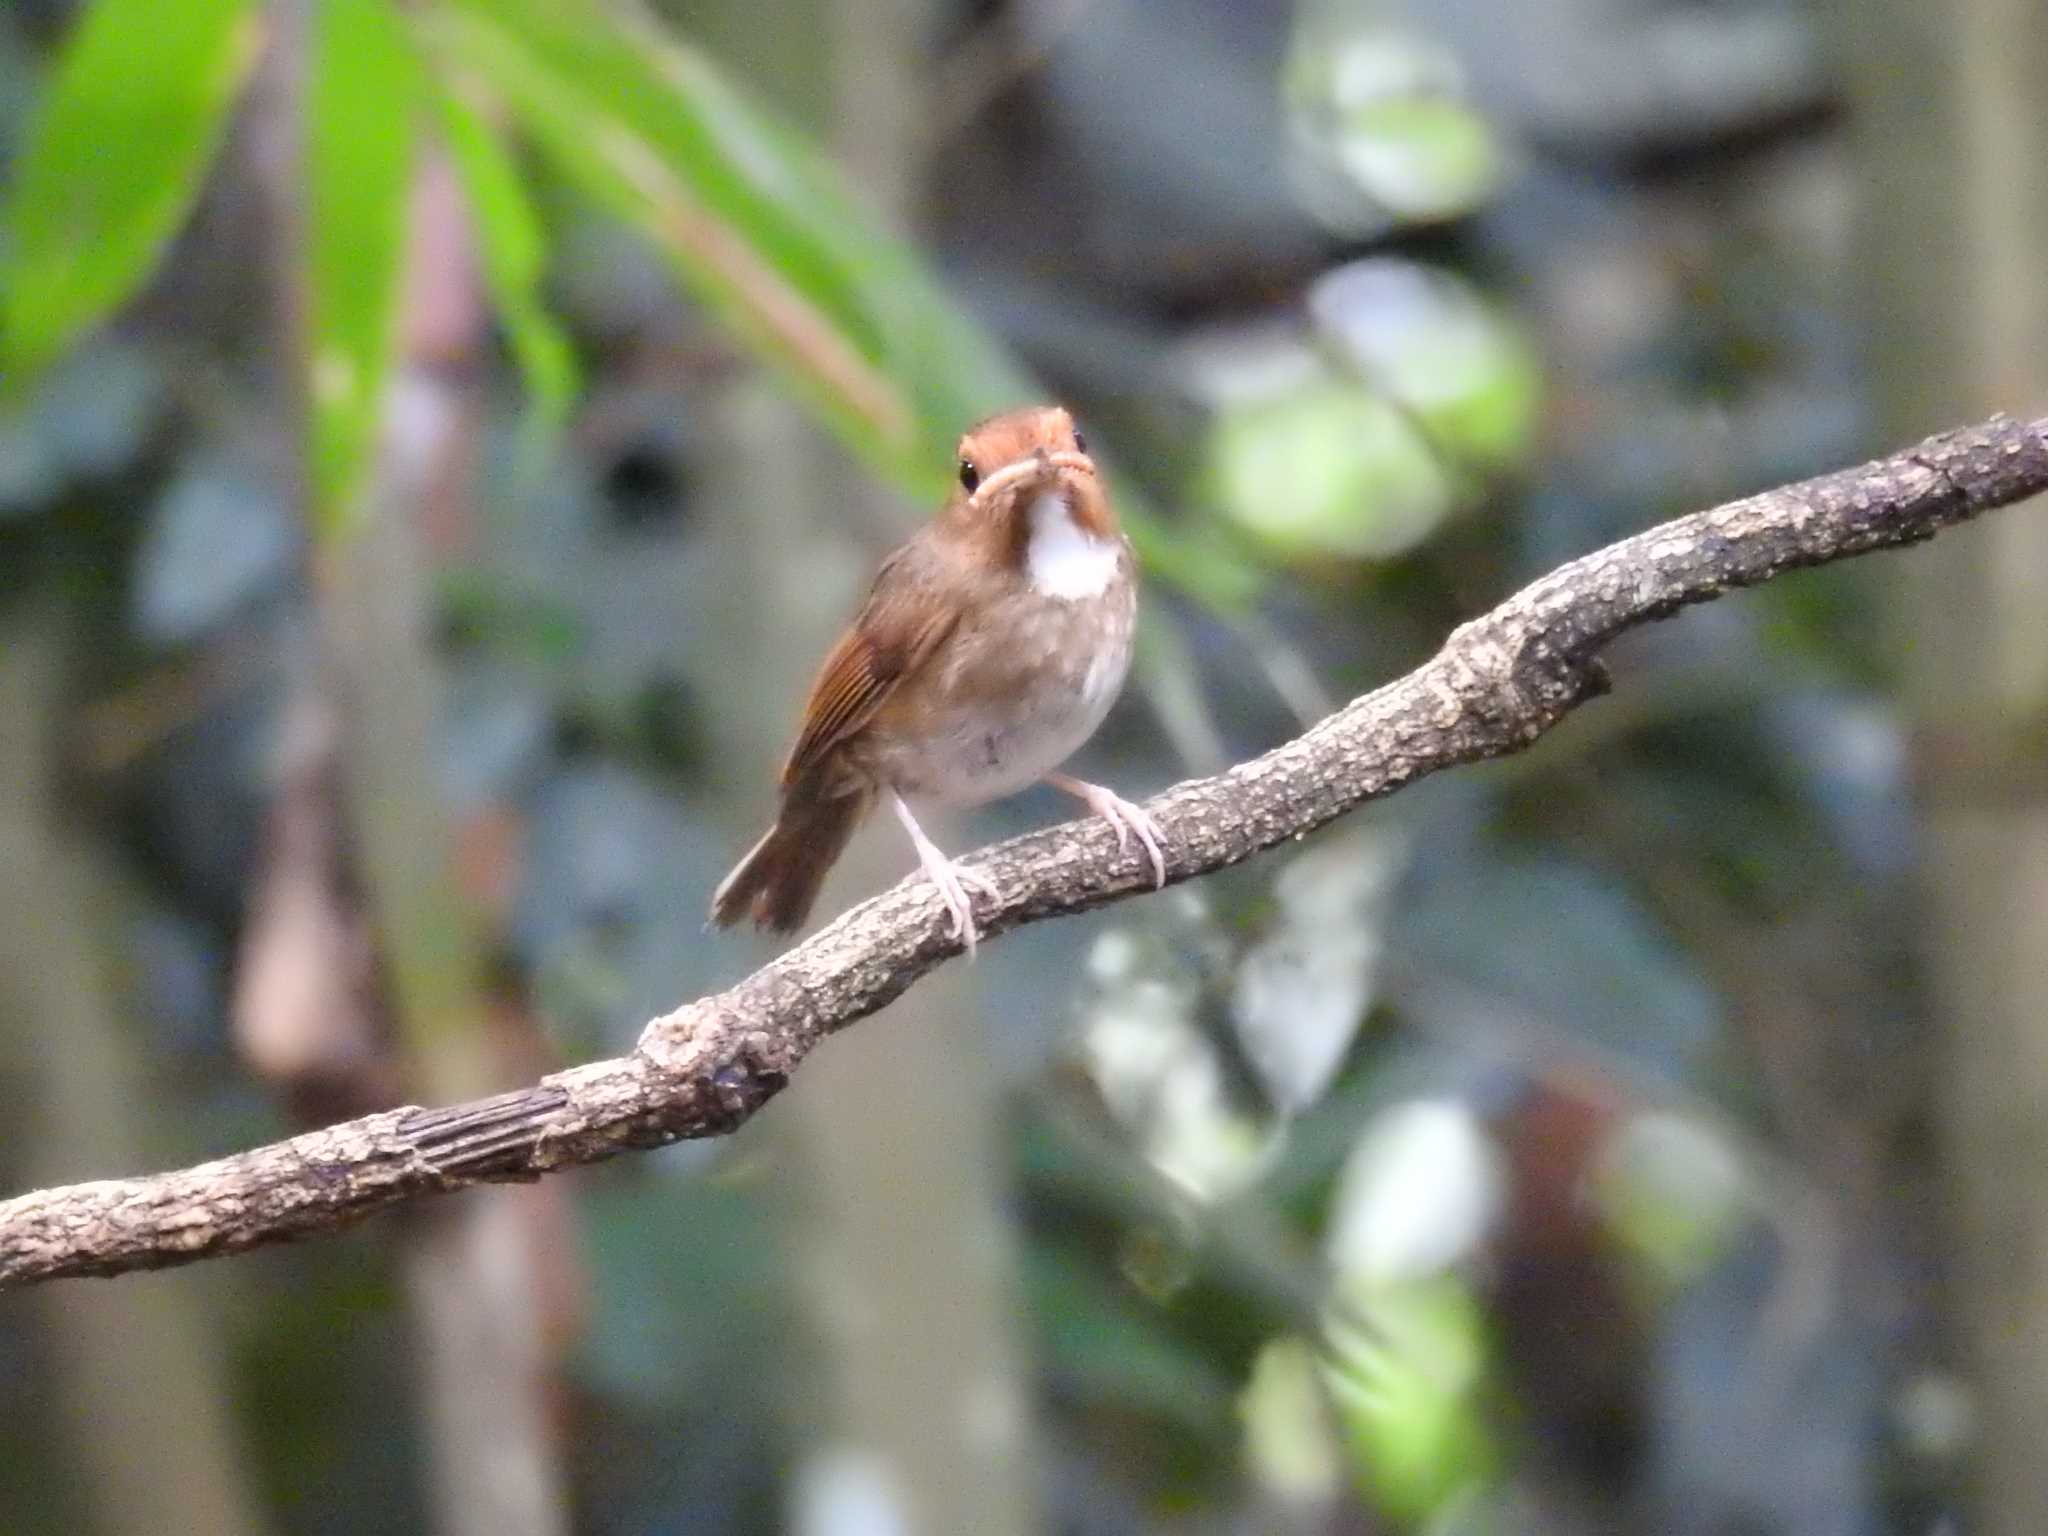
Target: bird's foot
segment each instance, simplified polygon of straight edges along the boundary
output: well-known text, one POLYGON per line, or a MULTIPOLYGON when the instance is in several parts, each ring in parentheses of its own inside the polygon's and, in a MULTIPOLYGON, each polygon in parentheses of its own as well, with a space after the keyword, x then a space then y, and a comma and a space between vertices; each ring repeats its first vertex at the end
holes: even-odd
POLYGON ((1155 888, 1163 887, 1167 878, 1160 828, 1142 807, 1123 798, 1107 788, 1062 774, 1048 775, 1047 783, 1085 802, 1096 814, 1109 822, 1115 830, 1119 851, 1127 851, 1133 838, 1144 848, 1153 871, 1155 888))
POLYGON ((901 797, 891 796, 895 811, 913 841, 925 873, 935 886, 952 919, 951 935, 959 940, 971 959, 976 955, 978 936, 970 892, 977 892, 993 901, 1001 900, 1001 891, 993 881, 978 871, 959 864, 947 857, 926 835, 901 797))
POLYGON ((970 891, 977 892, 993 901, 1000 900, 1001 892, 994 882, 972 869, 941 856, 922 860, 925 872, 938 889, 952 918, 952 935, 962 943, 970 959, 975 957, 978 938, 970 891))

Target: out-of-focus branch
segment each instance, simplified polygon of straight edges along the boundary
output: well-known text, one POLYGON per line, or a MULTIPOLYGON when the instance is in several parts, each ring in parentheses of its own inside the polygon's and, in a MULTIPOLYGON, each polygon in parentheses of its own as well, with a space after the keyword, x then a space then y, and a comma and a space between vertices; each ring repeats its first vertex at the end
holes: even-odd
MULTIPOLYGON (((447 1108, 393 1110, 176 1173, 42 1190, 0 1204, 0 1285, 169 1265, 332 1229, 387 1205, 482 1182, 526 1179, 635 1148, 730 1132, 773 1096, 822 1038, 880 1009, 959 948, 931 885, 918 876, 863 904, 731 988, 651 1021, 632 1055, 556 1073, 525 1089, 447 1108)), ((1166 836, 1169 880, 1190 880, 1306 834, 1431 772, 1522 750, 1606 686, 1598 654, 1624 631, 1788 571, 1917 541, 2048 488, 2048 419, 2024 424, 2000 416, 1883 459, 1675 520, 1567 564, 1455 631, 1436 656, 1410 674, 1354 701, 1290 742, 1214 777, 1180 783, 1146 805, 1166 836)), ((1004 895, 979 910, 984 935, 1105 904, 1151 887, 1142 855, 1120 852, 1107 825, 1075 822, 993 845, 974 861, 1004 895)))
MULTIPOLYGON (((318 633, 317 663, 296 669, 293 721, 316 720, 327 741, 287 743, 292 763, 275 805, 239 970, 236 1032, 247 1059, 305 1115, 389 1104, 404 1090, 452 1100, 523 1080, 491 1015, 478 917, 456 875, 456 826, 430 772, 441 679, 432 648, 431 547, 458 532, 469 512, 480 406, 470 367, 484 344, 484 312, 465 199, 446 159, 431 152, 414 160, 395 307, 397 339, 370 468, 347 530, 318 538, 310 567, 318 633)), ((417 1345, 414 1356, 433 1528, 439 1536, 558 1536, 570 1523, 552 1391, 565 1246, 551 1230, 561 1211, 539 1191, 494 1189, 441 1208, 411 1230, 398 1255, 417 1345)), ((309 0, 271 0, 274 33, 257 114, 257 185, 266 201, 281 357, 290 361, 279 399, 292 435, 314 444, 312 293, 318 266, 312 181, 322 8, 309 0)), ((311 450, 303 458, 296 498, 312 508, 311 450)))
MULTIPOLYGON (((1942 1486, 1949 1519, 1985 1536, 2027 1536, 2048 1526, 2048 1481, 2041 1476, 2040 1447, 2048 1431, 2048 1313, 2038 1256, 2048 1247, 2048 1208, 2041 1171, 2048 1156, 2048 971, 2041 959, 2048 932, 2048 790, 2040 733, 2048 721, 2048 524, 2012 519, 1914 563, 1889 590, 1887 637, 1899 651, 1919 819, 1913 884, 1914 962, 1923 991, 1910 1007, 1915 1050, 1903 1066, 1888 1051, 1883 1076, 1918 1091, 1898 1108, 1917 1131, 1887 1140, 1891 1158, 1867 1180, 1886 1202, 1867 1217, 1896 1273, 1915 1277, 1889 1304, 1916 1320, 1881 1369, 1898 1381, 1960 1373, 1968 1411, 1966 1434, 1897 1448, 1887 1466, 1942 1486)), ((1951 414, 2048 399, 2048 303, 2037 279, 2037 254, 2048 239, 2048 116, 2039 88, 2048 36, 1999 0, 1968 0, 1934 9, 1906 0, 1826 10, 1848 100, 1856 250, 1871 411, 1895 433, 1918 432, 1951 414)))
MULTIPOLYGON (((140 1157, 163 1126, 156 1085, 135 1047, 134 1003, 119 960, 134 897, 104 847, 67 813, 63 743, 77 676, 75 660, 96 637, 69 608, 31 595, 10 603, 0 621, 0 799, 0 863, 11 875, 0 891, 0 1107, 9 1127, 4 1161, 19 1175, 31 1178, 86 1158, 140 1157)), ((15 1392, 34 1398, 46 1450, 63 1460, 82 1492, 78 1526, 110 1536, 177 1530, 260 1536, 269 1529, 249 1468, 218 1316, 184 1275, 129 1287, 52 1286, 25 1311, 45 1370, 9 1376, 15 1392)), ((16 1479, 35 1454, 24 1445, 13 1452, 16 1479)), ((33 585, 47 591, 54 571, 42 571, 33 585)), ((24 1512, 34 1522, 35 1494, 24 1512)))
MULTIPOLYGON (((450 1100, 526 1077, 508 1065, 518 1041, 492 1018, 478 912, 457 877, 459 825, 429 772, 443 683, 432 643, 433 542, 457 540, 472 515, 480 408, 471 367, 483 345, 484 316, 462 192, 447 162, 429 154, 417 168, 400 321, 404 340, 385 403, 382 439, 362 524, 319 561, 317 590, 328 677, 336 695, 342 800, 407 1079, 428 1096, 450 1100)), ((554 1536, 569 1529, 569 1506, 551 1390, 558 1330, 549 1314, 572 1250, 541 1192, 501 1189, 443 1209, 409 1233, 400 1264, 418 1341, 416 1360, 436 1536, 554 1536)))

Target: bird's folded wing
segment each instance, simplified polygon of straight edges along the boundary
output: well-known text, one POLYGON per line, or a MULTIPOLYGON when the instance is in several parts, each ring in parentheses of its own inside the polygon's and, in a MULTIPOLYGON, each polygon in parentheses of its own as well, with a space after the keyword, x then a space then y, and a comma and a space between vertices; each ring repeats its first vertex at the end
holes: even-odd
POLYGON ((785 787, 820 766, 829 754, 865 726, 906 678, 918 672, 956 627, 961 613, 957 603, 940 597, 937 584, 928 581, 915 544, 898 551, 881 567, 863 610, 823 663, 809 694, 798 735, 783 766, 781 781, 785 787))

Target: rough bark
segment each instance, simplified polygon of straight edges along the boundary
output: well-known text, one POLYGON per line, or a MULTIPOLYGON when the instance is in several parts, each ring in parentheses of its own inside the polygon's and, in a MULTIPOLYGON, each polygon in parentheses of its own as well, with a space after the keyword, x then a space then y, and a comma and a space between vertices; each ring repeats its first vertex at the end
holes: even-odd
MULTIPOLYGON (((398 1202, 483 1182, 527 1179, 638 1148, 730 1132, 774 1096, 824 1037, 880 1009, 959 948, 932 886, 915 876, 852 910, 734 986, 652 1020, 632 1054, 556 1073, 528 1088, 450 1107, 392 1110, 179 1172, 40 1190, 0 1204, 0 1285, 169 1265, 329 1230, 398 1202)), ((1437 655, 1413 672, 1352 702, 1292 741, 1216 776, 1181 783, 1146 804, 1166 835, 1169 881, 1193 879, 1305 834, 1435 771, 1522 750, 1606 686, 1598 653, 1627 630, 1787 571, 1910 543, 2048 488, 2048 419, 2024 424, 2001 417, 1934 437, 1912 450, 1669 522, 1563 566, 1454 632, 1437 655)), ((979 908, 983 936, 1134 895, 1152 886, 1142 852, 1120 853, 1111 828, 1092 820, 1067 824, 991 846, 972 861, 1004 894, 979 908)))

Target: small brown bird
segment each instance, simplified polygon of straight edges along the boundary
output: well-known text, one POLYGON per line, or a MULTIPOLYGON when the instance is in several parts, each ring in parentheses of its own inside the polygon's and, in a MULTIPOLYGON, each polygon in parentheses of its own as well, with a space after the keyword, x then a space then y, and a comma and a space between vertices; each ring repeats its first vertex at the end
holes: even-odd
POLYGON ((1131 658, 1137 591, 1134 561, 1082 437, 1065 409, 1052 406, 1001 414, 970 429, 958 444, 958 487, 935 520, 882 563, 865 604, 818 673, 782 773, 777 819, 714 893, 711 918, 722 927, 746 918, 785 932, 803 923, 829 870, 878 798, 888 799, 952 916, 954 933, 972 953, 977 939, 969 888, 996 895, 987 879, 952 863, 923 832, 911 807, 981 805, 1043 780, 1081 799, 1115 826, 1120 848, 1141 844, 1159 886, 1166 880, 1159 831, 1146 812, 1106 789, 1053 771, 1097 729, 1119 691, 1131 658))

